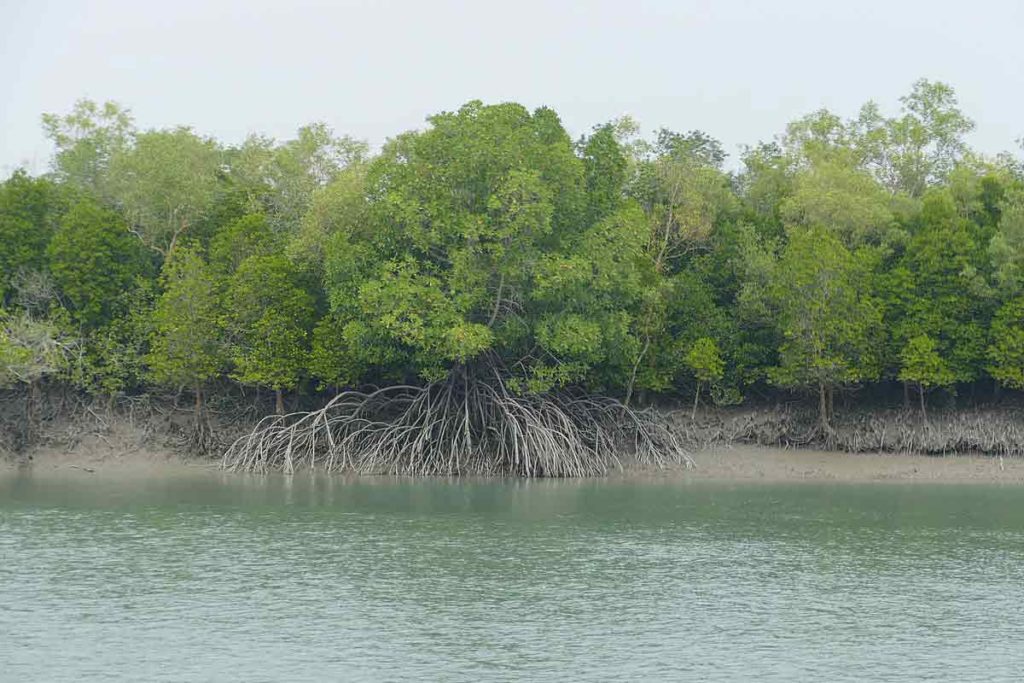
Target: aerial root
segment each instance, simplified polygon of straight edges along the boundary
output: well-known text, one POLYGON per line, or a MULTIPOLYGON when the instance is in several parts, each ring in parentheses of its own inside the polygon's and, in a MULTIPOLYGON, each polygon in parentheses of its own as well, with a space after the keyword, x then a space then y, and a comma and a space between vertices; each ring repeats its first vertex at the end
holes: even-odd
POLYGON ((377 474, 428 475, 502 474, 524 476, 577 477, 605 474, 628 464, 661 467, 672 464, 692 465, 671 428, 653 412, 632 410, 615 399, 567 395, 520 396, 509 393, 502 383, 470 383, 453 378, 422 387, 394 386, 370 392, 349 391, 340 394, 319 410, 265 418, 246 436, 235 441, 222 458, 225 469, 261 473, 280 470, 289 474, 302 469, 377 474))

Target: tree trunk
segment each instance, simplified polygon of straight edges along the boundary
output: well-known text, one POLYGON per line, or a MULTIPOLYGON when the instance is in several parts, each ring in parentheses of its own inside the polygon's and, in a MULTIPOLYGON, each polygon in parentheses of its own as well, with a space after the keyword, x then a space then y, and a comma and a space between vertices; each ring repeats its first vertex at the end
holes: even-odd
POLYGON ((202 424, 203 402, 202 390, 200 384, 196 383, 194 387, 195 396, 194 413, 195 421, 197 426, 202 424))
POLYGON ((33 422, 34 418, 35 390, 36 380, 31 380, 28 385, 28 394, 25 406, 26 412, 26 420, 29 425, 33 422))
POLYGON ((909 383, 905 381, 902 382, 903 390, 903 404, 905 410, 909 410, 911 403, 910 394, 909 383))
POLYGON ((821 429, 826 433, 829 433, 828 408, 827 395, 826 388, 824 383, 819 383, 819 416, 821 429))
POLYGON ((31 443, 34 439, 37 431, 38 413, 40 399, 39 380, 30 380, 28 387, 28 396, 26 402, 26 422, 24 434, 26 435, 26 445, 31 443))
POLYGON ((646 339, 645 344, 641 352, 638 356, 634 364, 624 400, 624 405, 628 407, 630 403, 633 393, 637 374, 639 366, 649 347, 651 341, 649 335, 646 339))
POLYGON ((691 421, 695 421, 698 406, 700 389, 701 387, 700 382, 697 382, 696 389, 694 399, 693 408, 691 417, 691 421))
POLYGON ((925 389, 924 385, 919 383, 919 391, 920 407, 922 418, 922 423, 927 423, 926 405, 925 396, 925 389))
POLYGON ((281 389, 275 389, 275 400, 276 404, 275 408, 277 415, 283 415, 285 411, 283 397, 283 393, 281 389))
POLYGON ((828 399, 828 419, 830 423, 834 420, 834 388, 830 386, 827 393, 828 399))

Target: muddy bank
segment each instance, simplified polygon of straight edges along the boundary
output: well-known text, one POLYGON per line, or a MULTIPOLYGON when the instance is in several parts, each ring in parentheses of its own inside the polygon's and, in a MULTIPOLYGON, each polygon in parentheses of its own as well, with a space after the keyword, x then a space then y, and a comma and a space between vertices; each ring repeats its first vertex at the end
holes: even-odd
POLYGON ((8 468, 28 468, 35 472, 77 471, 87 474, 116 474, 120 476, 152 476, 169 475, 192 471, 219 470, 219 459, 187 457, 173 449, 156 444, 123 448, 120 443, 129 444, 116 437, 101 439, 92 437, 84 439, 70 450, 57 446, 42 446, 33 449, 22 458, 5 460, 8 468))
POLYGON ((932 455, 882 453, 854 453, 805 449, 785 449, 752 445, 708 447, 693 454, 696 469, 672 472, 670 476, 698 480, 786 482, 880 482, 993 483, 1024 484, 1024 458, 1013 456, 991 456, 978 454, 932 455))
POLYGON ((0 396, 0 468, 31 468, 40 470, 75 469, 87 472, 118 470, 140 472, 188 467, 216 468, 219 464, 219 456, 231 441, 251 428, 262 411, 260 406, 229 406, 209 411, 209 422, 216 438, 211 453, 198 453, 190 446, 194 420, 191 407, 170 397, 151 397, 123 398, 114 403, 91 401, 56 390, 43 397, 36 422, 28 423, 25 418, 25 396, 16 392, 7 392, 0 396))
POLYGON ((1006 406, 937 411, 925 421, 917 411, 882 409, 851 409, 838 414, 826 434, 820 429, 816 412, 803 407, 785 407, 769 408, 745 407, 703 411, 693 420, 688 410, 669 410, 663 413, 692 450, 724 445, 746 444, 787 448, 806 448, 854 453, 890 453, 931 455, 976 454, 999 456, 1024 456, 1024 409, 1016 406, 1006 406))
MULTIPOLYGON (((625 473, 630 476, 756 481, 875 481, 1024 482, 1024 410, 1008 407, 938 412, 925 424, 915 412, 891 411, 851 412, 838 417, 831 435, 819 434, 813 411, 748 408, 703 411, 693 421, 688 410, 664 410, 664 416, 683 437, 697 468, 625 473)), ((0 468, 29 467, 40 471, 123 472, 154 473, 219 467, 219 451, 203 456, 189 450, 185 438, 191 417, 188 407, 177 407, 173 401, 139 401, 112 407, 82 404, 51 411, 38 425, 31 447, 0 455, 0 468)), ((228 409, 210 414, 216 439, 224 447, 251 428, 259 416, 256 405, 243 412, 228 409)), ((9 422, 19 414, 20 407, 9 398, 1 403, 9 422)))
MULTIPOLYGON (((894 454, 890 453, 853 453, 807 449, 787 449, 753 445, 712 446, 692 453, 696 468, 677 467, 666 470, 631 470, 613 473, 610 478, 617 479, 744 482, 748 483, 823 482, 846 483, 887 482, 910 483, 996 483, 1024 485, 1024 458, 1015 456, 894 454)), ((37 474, 72 474, 110 476, 121 478, 146 477, 173 477, 185 474, 219 470, 219 459, 186 458, 171 450, 152 448, 119 451, 102 444, 83 444, 71 451, 48 448, 37 449, 27 467, 37 474)), ((0 472, 13 470, 17 465, 10 459, 0 465, 0 472)))

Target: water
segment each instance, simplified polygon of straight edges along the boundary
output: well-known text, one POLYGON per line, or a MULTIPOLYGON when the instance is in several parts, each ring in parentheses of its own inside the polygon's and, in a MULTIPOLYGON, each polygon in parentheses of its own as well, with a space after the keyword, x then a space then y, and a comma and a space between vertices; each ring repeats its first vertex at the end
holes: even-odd
POLYGON ((0 681, 652 680, 1020 680, 1024 675, 1024 488, 956 485, 738 485, 674 482, 477 482, 256 478, 201 473, 120 479, 98 474, 67 477, 9 474, 0 479, 0 681))

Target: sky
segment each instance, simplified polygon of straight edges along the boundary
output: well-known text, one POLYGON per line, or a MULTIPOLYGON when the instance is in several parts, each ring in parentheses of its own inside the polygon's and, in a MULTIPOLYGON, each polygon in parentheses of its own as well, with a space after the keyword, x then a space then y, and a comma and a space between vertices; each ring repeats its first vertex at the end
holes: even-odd
POLYGON ((629 113, 649 131, 662 127, 680 131, 700 129, 722 141, 734 160, 742 145, 774 138, 790 120, 822 107, 850 117, 870 98, 891 114, 917 78, 940 80, 954 86, 964 111, 978 124, 969 142, 984 154, 1013 149, 1024 131, 1024 0, 846 0, 703 1, 699 0, 558 0, 280 1, 198 2, 0 0, 0 175, 22 165, 35 173, 47 171, 51 149, 39 126, 42 112, 66 113, 77 99, 114 100, 130 108, 140 129, 187 125, 232 144, 254 131, 287 140, 301 124, 323 120, 337 132, 378 144, 401 131, 423 127, 430 113, 454 110, 470 99, 554 107, 574 137, 609 119, 629 113))

